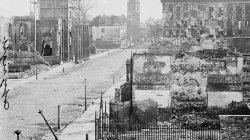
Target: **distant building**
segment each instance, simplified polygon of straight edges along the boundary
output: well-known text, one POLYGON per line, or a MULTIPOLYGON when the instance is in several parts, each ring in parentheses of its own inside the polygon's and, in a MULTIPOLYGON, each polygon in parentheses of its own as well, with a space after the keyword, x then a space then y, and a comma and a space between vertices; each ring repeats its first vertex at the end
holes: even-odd
POLYGON ((221 34, 228 37, 237 36, 250 36, 250 0, 236 0, 232 1, 222 0, 167 0, 161 0, 163 9, 163 18, 165 22, 164 27, 165 25, 164 33, 165 37, 176 37, 181 36, 194 37, 198 37, 202 34, 207 32, 211 35, 217 35, 221 34))
POLYGON ((119 47, 125 43, 126 39, 126 17, 124 16, 98 16, 92 20, 92 39, 94 42, 97 48, 106 49, 115 48, 119 47))
POLYGON ((98 16, 94 18, 93 17, 92 24, 93 26, 97 26, 101 25, 105 26, 106 25, 125 25, 126 23, 127 18, 123 15, 119 16, 113 16, 115 15, 107 16, 103 15, 103 16, 100 15, 98 16))
POLYGON ((127 15, 128 19, 133 21, 138 24, 140 24, 140 1, 138 0, 129 0, 127 3, 127 15))
POLYGON ((126 34, 125 26, 123 25, 102 25, 98 26, 92 26, 92 35, 93 33, 92 37, 93 41, 99 40, 108 41, 121 41, 125 39, 125 32, 126 34))
POLYGON ((13 50, 20 51, 18 50, 24 51, 28 51, 29 45, 34 41, 34 37, 32 36, 32 32, 34 35, 34 28, 32 25, 34 24, 32 24, 34 20, 33 19, 31 16, 15 16, 11 18, 13 19, 1 18, 0 19, 0 38, 1 40, 8 39, 11 44, 10 49, 13 50))
POLYGON ((10 19, 2 17, 0 17, 0 52, 3 52, 4 51, 2 45, 2 41, 3 43, 4 39, 8 39, 11 40, 12 38, 12 22, 14 22, 10 19))
POLYGON ((208 75, 207 84, 208 103, 208 106, 227 107, 232 101, 239 102, 243 100, 243 93, 242 89, 243 85, 242 75, 236 75, 232 74, 226 75, 219 75, 215 74, 217 75, 208 75))
POLYGON ((127 17, 128 19, 127 24, 128 30, 127 35, 128 39, 133 40, 137 40, 139 39, 140 25, 140 1, 138 0, 129 0, 127 3, 127 17))

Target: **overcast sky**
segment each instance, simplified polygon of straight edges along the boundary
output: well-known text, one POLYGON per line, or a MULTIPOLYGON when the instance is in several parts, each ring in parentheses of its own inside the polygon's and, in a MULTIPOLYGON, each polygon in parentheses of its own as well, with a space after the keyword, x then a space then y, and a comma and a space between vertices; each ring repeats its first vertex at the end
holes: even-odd
MULTIPOLYGON (((126 17, 127 13, 127 0, 89 0, 90 2, 95 3, 95 4, 94 8, 92 8, 89 14, 90 14, 92 18, 98 15, 104 15, 102 14, 109 15, 119 15, 124 14, 126 17)), ((30 7, 30 3, 29 5, 30 0, 0 0, 0 16, 8 17, 15 16, 20 16, 29 15, 30 7)), ((162 8, 160 0, 140 0, 141 2, 141 20, 144 21, 148 18, 151 17, 157 19, 161 19, 162 15, 161 10, 162 12, 162 8)))

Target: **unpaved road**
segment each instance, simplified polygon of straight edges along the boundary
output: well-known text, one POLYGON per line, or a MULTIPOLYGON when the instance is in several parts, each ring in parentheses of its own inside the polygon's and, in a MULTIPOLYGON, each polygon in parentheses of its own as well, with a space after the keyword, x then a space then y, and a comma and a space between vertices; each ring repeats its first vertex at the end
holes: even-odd
POLYGON ((8 100, 10 104, 10 107, 8 111, 3 110, 2 100, 0 106, 0 140, 16 140, 16 135, 13 134, 15 130, 22 130, 21 140, 39 140, 41 137, 50 132, 42 117, 37 111, 41 110, 53 129, 56 130, 57 124, 57 106, 64 104, 61 108, 62 127, 64 127, 83 112, 84 108, 84 87, 83 82, 86 77, 87 81, 87 94, 88 104, 91 104, 94 100, 100 96, 100 92, 105 90, 113 84, 113 78, 119 79, 118 78, 125 73, 125 67, 126 59, 130 59, 131 51, 129 48, 128 50, 121 50, 115 53, 76 65, 74 67, 66 69, 64 73, 58 73, 47 78, 36 81, 29 82, 19 86, 19 87, 8 93, 8 100))

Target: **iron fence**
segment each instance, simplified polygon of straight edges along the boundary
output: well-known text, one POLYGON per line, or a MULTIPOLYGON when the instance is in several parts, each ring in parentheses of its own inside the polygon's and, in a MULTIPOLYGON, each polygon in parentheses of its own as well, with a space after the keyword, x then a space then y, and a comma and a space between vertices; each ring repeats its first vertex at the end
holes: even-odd
POLYGON ((208 129, 204 127, 198 127, 195 129, 190 129, 190 127, 189 126, 182 123, 176 122, 157 124, 159 123, 141 124, 135 121, 129 121, 121 122, 110 120, 109 115, 104 113, 100 115, 102 116, 96 116, 95 121, 95 136, 96 140, 219 140, 220 138, 220 129, 208 129))
POLYGON ((107 112, 106 102, 104 105, 101 97, 100 111, 95 115, 95 139, 98 140, 220 140, 220 126, 213 128, 204 126, 202 128, 200 124, 190 126, 188 123, 178 122, 164 122, 160 123, 156 121, 151 122, 146 124, 134 119, 133 120, 129 118, 128 119, 120 120, 111 116, 107 112))

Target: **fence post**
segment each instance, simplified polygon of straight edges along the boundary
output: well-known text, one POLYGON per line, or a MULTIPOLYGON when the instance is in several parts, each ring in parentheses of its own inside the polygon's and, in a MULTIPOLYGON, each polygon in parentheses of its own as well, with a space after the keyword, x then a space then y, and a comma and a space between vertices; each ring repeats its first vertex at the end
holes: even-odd
POLYGON ((60 116, 60 109, 61 105, 58 105, 58 129, 59 131, 61 127, 60 116))
POLYGON ((126 63, 126 82, 129 82, 129 78, 130 68, 130 60, 127 60, 126 63))
POLYGON ((87 82, 86 77, 84 82, 85 86, 85 112, 87 109, 87 99, 86 95, 87 89, 87 85, 86 80, 87 82))
POLYGON ((17 130, 13 133, 17 135, 17 140, 19 140, 19 136, 21 133, 21 131, 19 130, 17 130))
POLYGON ((130 92, 131 96, 130 103, 130 118, 132 118, 133 108, 133 54, 131 54, 130 65, 130 92))
POLYGON ((97 126, 96 122, 97 124, 96 119, 96 110, 95 112, 95 140, 97 139, 96 134, 97 136, 97 130, 96 132, 97 128, 96 126, 97 126))
POLYGON ((86 134, 86 140, 88 140, 88 134, 86 134))

